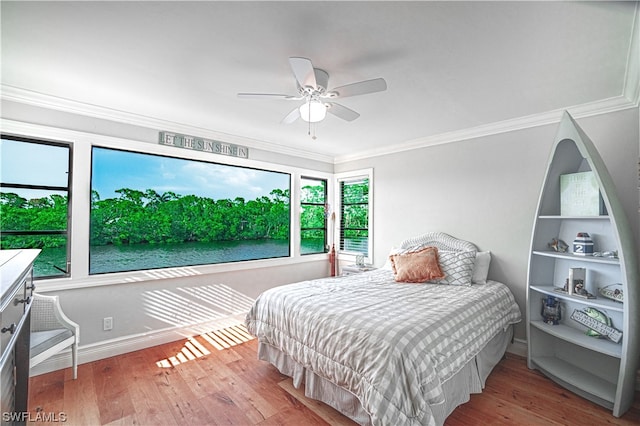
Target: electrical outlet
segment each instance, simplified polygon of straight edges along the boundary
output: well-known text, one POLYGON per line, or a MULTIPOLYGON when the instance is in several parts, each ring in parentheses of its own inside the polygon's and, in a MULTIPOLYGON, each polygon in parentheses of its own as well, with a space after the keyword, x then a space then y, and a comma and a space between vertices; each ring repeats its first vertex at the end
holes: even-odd
POLYGON ((113 326, 113 318, 111 317, 105 317, 103 320, 103 330, 106 331, 112 330, 113 326))

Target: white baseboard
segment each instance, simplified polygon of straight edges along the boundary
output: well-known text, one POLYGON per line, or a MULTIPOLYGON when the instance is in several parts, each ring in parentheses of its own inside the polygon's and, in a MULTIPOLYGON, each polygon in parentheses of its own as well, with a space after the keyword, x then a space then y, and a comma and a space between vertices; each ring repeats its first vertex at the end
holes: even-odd
POLYGON ((512 343, 507 347, 507 352, 526 358, 527 356, 527 342, 526 340, 514 338, 512 343))
MULTIPOLYGON (((170 328, 112 339, 86 345, 79 345, 78 350, 78 361, 79 365, 143 349, 199 335, 209 331, 219 330, 230 326, 244 323, 244 315, 237 315, 210 322, 170 328)), ((30 369, 30 376, 35 376, 58 370, 72 367, 71 350, 67 349, 57 354, 35 366, 30 369)))

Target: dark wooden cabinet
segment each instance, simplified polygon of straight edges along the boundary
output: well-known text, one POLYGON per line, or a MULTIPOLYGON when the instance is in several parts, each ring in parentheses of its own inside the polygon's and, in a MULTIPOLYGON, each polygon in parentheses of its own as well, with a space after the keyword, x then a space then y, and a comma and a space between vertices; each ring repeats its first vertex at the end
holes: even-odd
POLYGON ((30 348, 30 312, 33 289, 33 264, 40 250, 0 250, 0 279, 1 283, 0 314, 0 424, 4 425, 25 424, 28 419, 27 414, 30 348))

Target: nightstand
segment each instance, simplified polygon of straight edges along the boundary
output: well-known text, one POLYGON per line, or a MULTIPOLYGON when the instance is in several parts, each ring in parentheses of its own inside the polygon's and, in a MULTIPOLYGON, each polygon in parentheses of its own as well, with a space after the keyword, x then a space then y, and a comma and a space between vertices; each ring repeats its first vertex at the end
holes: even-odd
POLYGON ((357 274, 370 271, 377 269, 372 265, 364 265, 360 266, 355 264, 352 264, 344 266, 341 269, 341 276, 345 276, 357 274))

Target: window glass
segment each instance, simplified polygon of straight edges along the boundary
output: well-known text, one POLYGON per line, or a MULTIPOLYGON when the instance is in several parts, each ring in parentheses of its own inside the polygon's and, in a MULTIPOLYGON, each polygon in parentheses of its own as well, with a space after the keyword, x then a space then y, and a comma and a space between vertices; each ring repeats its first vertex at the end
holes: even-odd
POLYGON ((368 256, 369 236, 369 178, 361 178, 357 179, 340 181, 340 250, 362 254, 366 257, 368 256))
POLYGON ((105 148, 93 147, 91 193, 90 274, 231 262, 289 256, 290 224, 290 174, 284 173, 105 148))
POLYGON ((3 135, 0 142, 0 232, 3 236, 0 240, 0 249, 42 249, 34 264, 34 278, 44 278, 68 276, 70 271, 69 250, 70 186, 70 172, 71 150, 70 145, 15 137, 3 135))
POLYGON ((327 251, 327 224, 327 206, 326 202, 327 184, 326 180, 311 178, 301 178, 301 217, 300 221, 301 231, 301 254, 323 253, 327 251))

